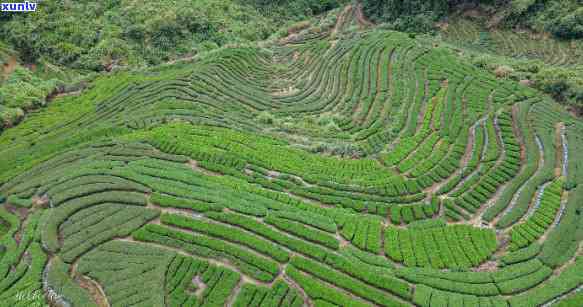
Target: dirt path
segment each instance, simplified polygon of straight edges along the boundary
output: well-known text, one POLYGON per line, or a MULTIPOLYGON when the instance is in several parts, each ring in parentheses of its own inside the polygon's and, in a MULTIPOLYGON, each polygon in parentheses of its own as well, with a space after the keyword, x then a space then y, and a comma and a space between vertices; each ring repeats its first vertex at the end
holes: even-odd
MULTIPOLYGON (((74 281, 78 283, 81 288, 85 289, 98 307, 111 307, 107 299, 105 292, 99 283, 87 276, 78 273, 77 268, 79 259, 76 259, 71 265, 69 269, 69 277, 74 281)), ((43 271, 42 280, 43 288, 48 301, 51 305, 62 306, 69 306, 70 303, 65 300, 62 296, 52 289, 48 283, 47 275, 48 271, 47 271, 55 257, 53 254, 49 254, 49 259, 43 271)))
POLYGON ((435 104, 434 97, 429 97, 430 94, 429 89, 429 79, 427 78, 429 69, 427 67, 423 73, 423 80, 420 82, 423 82, 422 105, 418 114, 416 123, 415 134, 419 133, 423 126, 425 115, 431 105, 435 104))
POLYGON ((527 211, 515 224, 525 222, 528 218, 532 216, 536 210, 540 207, 542 198, 546 189, 552 182, 553 181, 550 181, 546 182, 538 188, 535 194, 533 201, 531 201, 529 207, 527 211))
POLYGON ((105 292, 101 286, 98 282, 84 275, 80 275, 75 279, 79 284, 80 286, 88 291, 90 296, 92 297, 97 306, 102 307, 109 307, 110 305, 107 299, 105 292))
MULTIPOLYGON (((450 195, 454 193, 459 190, 465 183, 467 181, 471 178, 477 175, 479 171, 480 171, 484 164, 480 163, 470 174, 468 174, 447 194, 450 195)), ((480 157, 483 157, 487 149, 488 145, 490 141, 487 133, 484 133, 484 144, 482 148, 482 153, 480 153, 480 157)), ((465 164, 460 167, 456 173, 462 173, 463 169, 467 165, 473 154, 473 147, 472 150, 467 157, 465 164)), ((484 117, 474 124, 473 131, 474 129, 473 142, 475 148, 475 130, 480 122, 483 122, 487 120, 487 117, 484 117)))
POLYGON ((539 159, 537 169, 534 174, 526 181, 523 184, 513 196, 511 201, 505 210, 500 213, 496 218, 492 220, 491 224, 494 225, 498 222, 498 220, 510 212, 515 206, 524 188, 529 185, 532 180, 541 170, 544 164, 544 151, 542 143, 539 137, 535 135, 535 141, 537 145, 539 152, 539 159))
POLYGON ((229 260, 225 259, 221 259, 219 260, 211 258, 204 258, 193 255, 188 253, 183 250, 160 244, 151 242, 143 242, 134 240, 131 236, 129 237, 116 239, 119 241, 129 242, 136 243, 145 244, 159 248, 171 251, 186 257, 192 257, 199 258, 210 263, 210 264, 221 267, 224 267, 237 273, 241 275, 241 280, 247 283, 251 283, 257 285, 271 287, 273 284, 273 282, 265 282, 253 279, 247 276, 242 272, 233 264, 229 260))
POLYGON ((188 62, 198 58, 199 56, 199 54, 195 54, 197 55, 192 55, 179 58, 172 60, 169 61, 164 64, 171 65, 181 62, 188 62))
MULTIPOLYGON (((485 227, 492 228, 495 222, 493 221, 489 223, 481 219, 485 212, 491 207, 496 204, 507 187, 511 184, 512 180, 510 180, 499 186, 494 194, 485 204, 481 206, 470 221, 471 224, 480 227, 485 227)), ((497 122, 497 118, 495 118, 494 124, 496 131, 496 140, 502 150, 501 157, 496 161, 496 165, 492 167, 497 167, 503 162, 506 157, 506 152, 502 138, 499 129, 500 129, 497 122)), ((518 131, 518 127, 514 120, 517 117, 513 116, 513 129, 515 135, 520 135, 518 131)), ((483 156, 487 147, 488 138, 486 133, 485 140, 486 143, 482 155, 483 156)), ((519 173, 525 170, 525 164, 521 164, 520 168, 519 173)), ((521 142, 521 154, 527 150, 522 147, 524 142, 521 142)))
POLYGON ((210 171, 206 169, 201 167, 198 165, 198 161, 193 160, 189 160, 187 164, 191 167, 194 171, 202 173, 209 176, 222 176, 222 174, 210 171))
MULTIPOLYGON (((480 119, 470 127, 470 131, 468 135, 468 141, 465 152, 460 162, 460 167, 447 178, 439 182, 428 188, 425 192, 434 194, 447 184, 451 179, 456 177, 460 175, 469 162, 472 156, 476 146, 475 141, 475 129, 487 118, 485 117, 480 119)), ((453 147, 449 150, 453 150, 453 147)))
POLYGON ((346 19, 347 16, 352 13, 353 8, 352 5, 347 5, 339 15, 335 26, 334 27, 331 32, 331 37, 335 37, 337 34, 344 26, 346 19))
MULTIPOLYGON (((567 177, 568 159, 568 146, 567 141, 565 135, 565 127, 563 122, 558 124, 560 131, 560 138, 562 145, 560 148, 562 152, 561 156, 562 160, 561 175, 567 177)), ((551 226, 547 229, 543 235, 539 240, 539 242, 544 242, 553 228, 555 228, 559 223, 566 209, 568 201, 569 192, 565 190, 561 196, 561 204, 558 212, 551 226)))
POLYGON ((523 163, 527 162, 526 161, 526 140, 524 135, 521 130, 517 121, 519 117, 519 112, 520 110, 518 104, 514 104, 511 111, 512 113, 512 122, 511 120, 513 130, 517 138, 520 142, 519 141, 520 149, 520 161, 523 163))
MULTIPOLYGON (((486 153, 489 142, 497 142, 498 148, 502 151, 495 163, 490 169, 498 168, 503 162, 506 157, 506 149, 503 142, 500 128, 498 124, 498 118, 494 113, 494 127, 495 131, 494 140, 489 139, 488 133, 484 133, 484 144, 483 151, 481 157, 484 157, 485 153, 486 153)), ((507 182, 497 188, 495 195, 486 202, 486 204, 482 205, 479 210, 480 214, 477 214, 480 220, 475 223, 479 224, 483 224, 481 218, 484 212, 489 208, 496 203, 500 196, 502 192, 510 182, 507 182)), ((472 174, 476 174, 481 168, 484 164, 481 163, 478 169, 472 174)), ((470 189, 479 184, 480 181, 477 181, 470 189)), ((489 225, 493 225, 493 223, 489 223, 489 225)), ((460 185, 462 184, 460 181, 460 185)))
POLYGON ((555 149, 556 160, 555 167, 555 176, 558 177, 562 175, 563 169, 563 142, 562 132, 564 128, 564 123, 560 122, 556 124, 555 129, 555 140, 556 144, 555 149))
MULTIPOLYGON (((240 280, 229 296, 226 301, 226 306, 233 306, 244 284, 248 283, 271 288, 276 279, 273 282, 269 283, 256 280, 249 277, 242 272, 227 259, 220 259, 220 260, 209 258, 199 258, 212 265, 219 267, 223 267, 239 274, 240 280)), ((174 252, 181 255, 189 258, 193 257, 198 258, 198 256, 190 254, 180 249, 175 248, 151 242, 142 242, 134 240, 131 236, 117 240, 128 242, 146 244, 174 252)), ((206 286, 200 286, 205 284, 200 280, 199 276, 195 276, 192 282, 197 282, 199 286, 197 291, 198 295, 203 291, 206 286)))
POLYGON ((298 290, 298 291, 303 299, 304 303, 305 306, 312 307, 314 306, 314 304, 303 288, 296 283, 295 281, 285 274, 285 271, 287 267, 287 265, 285 265, 282 270, 283 272, 283 277, 284 281, 288 283, 291 286, 298 290))
POLYGON ((17 57, 13 55, 9 57, 7 61, 3 64, 2 75, 2 80, 7 80, 12 72, 14 72, 14 71, 18 65, 17 57))
MULTIPOLYGON (((526 142, 517 122, 516 121, 518 117, 519 109, 517 105, 514 105, 512 109, 512 119, 511 123, 513 132, 519 141, 521 153, 520 154, 520 160, 521 162, 519 170, 517 174, 521 174, 525 170, 526 166, 526 142)), ((490 228, 497 223, 497 217, 493 222, 487 223, 481 219, 485 211, 497 203, 505 189, 512 183, 512 179, 498 187, 496 192, 494 196, 486 203, 488 204, 480 208, 481 212, 479 215, 481 225, 482 224, 487 224, 490 228)), ((500 147, 503 151, 502 156, 496 163, 496 168, 506 157, 506 151, 503 140, 499 130, 500 129, 497 123, 497 118, 495 118, 495 126, 497 134, 497 140, 500 147)))
POLYGON ((543 242, 544 242, 553 229, 558 225, 565 211, 568 200, 569 191, 564 191, 561 197, 561 202, 559 210, 553 222, 549 227, 544 233, 538 241, 542 243, 543 242))
POLYGON ((363 4, 359 3, 356 8, 355 15, 360 28, 361 29, 373 26, 374 24, 366 18, 366 17, 363 12, 362 5, 363 4))
POLYGON ((541 306, 542 307, 550 307, 554 305, 556 303, 560 301, 573 294, 583 291, 583 285, 580 285, 580 286, 573 289, 572 290, 565 293, 564 294, 557 297, 541 306))
MULTIPOLYGON (((389 59, 387 69, 387 83, 386 87, 389 94, 385 101, 383 102, 383 106, 381 110, 381 115, 378 119, 381 123, 385 124, 387 122, 387 118, 392 111, 391 109, 395 91, 394 88, 393 65, 395 65, 396 49, 398 48, 391 48, 389 55, 389 59)), ((379 82, 379 88, 383 87, 379 82)))
MULTIPOLYGON (((380 103, 383 105, 381 108, 381 117, 384 110, 384 102, 379 100, 381 94, 380 90, 382 87, 381 83, 383 71, 382 68, 382 58, 385 54, 388 48, 383 47, 378 56, 376 60, 376 74, 374 82, 376 83, 376 91, 374 94, 374 99, 366 113, 366 115, 360 119, 358 124, 362 126, 363 124, 377 119, 370 119, 374 114, 375 104, 380 103)), ((392 49, 389 58, 392 57, 392 49)), ((390 68, 390 62, 389 65, 390 68)), ((370 90, 370 84, 369 87, 370 90)))
POLYGON ((67 92, 52 94, 50 94, 50 95, 46 97, 46 102, 48 103, 58 98, 70 96, 78 96, 84 91, 82 90, 77 90, 79 91, 67 92))
POLYGON ((567 177, 568 175, 568 171, 569 159, 568 155, 569 155, 567 138, 566 137, 566 133, 565 128, 566 130, 564 123, 561 123, 560 132, 561 136, 561 140, 563 152, 562 159, 563 157, 562 163, 563 161, 562 168, 562 176, 567 177))

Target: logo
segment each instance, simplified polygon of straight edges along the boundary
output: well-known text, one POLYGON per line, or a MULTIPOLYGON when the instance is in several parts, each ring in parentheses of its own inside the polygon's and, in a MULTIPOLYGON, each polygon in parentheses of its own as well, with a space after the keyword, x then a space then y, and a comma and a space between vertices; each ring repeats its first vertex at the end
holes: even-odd
POLYGON ((37 5, 37 3, 32 3, 27 1, 23 3, 1 3, 0 10, 4 12, 31 12, 36 11, 37 5))

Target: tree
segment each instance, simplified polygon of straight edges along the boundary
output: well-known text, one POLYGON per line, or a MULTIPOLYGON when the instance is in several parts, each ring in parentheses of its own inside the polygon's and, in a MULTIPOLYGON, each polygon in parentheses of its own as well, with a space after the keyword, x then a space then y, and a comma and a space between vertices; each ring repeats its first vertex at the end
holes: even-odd
POLYGON ((365 15, 372 20, 378 23, 387 23, 397 30, 411 32, 426 32, 431 31, 434 22, 447 14, 449 5, 447 0, 365 0, 362 2, 365 15))
POLYGON ((567 39, 579 39, 583 38, 583 7, 563 17, 555 19, 554 23, 550 26, 551 30, 556 36, 567 39))

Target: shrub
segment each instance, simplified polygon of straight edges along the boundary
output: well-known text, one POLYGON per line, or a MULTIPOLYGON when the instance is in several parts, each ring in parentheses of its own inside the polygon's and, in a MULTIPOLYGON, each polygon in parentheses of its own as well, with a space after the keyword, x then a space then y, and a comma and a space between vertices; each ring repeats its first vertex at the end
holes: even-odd
POLYGON ((16 125, 23 120, 25 114, 23 110, 19 108, 8 108, 1 105, 0 106, 0 132, 1 132, 3 128, 7 128, 12 127, 16 125))
POLYGON ((502 65, 502 66, 497 67, 494 72, 497 78, 506 78, 510 76, 514 71, 511 67, 506 65, 502 65))
POLYGON ((301 31, 310 27, 311 25, 310 21, 302 21, 294 24, 287 29, 287 31, 289 35, 300 32, 301 31))
POLYGON ((579 7, 577 10, 573 11, 566 15, 558 17, 550 22, 549 28, 556 36, 567 39, 579 39, 583 38, 583 8, 579 7))
POLYGON ((264 111, 258 114, 257 119, 260 123, 270 125, 274 124, 275 120, 275 117, 270 113, 266 111, 264 111))

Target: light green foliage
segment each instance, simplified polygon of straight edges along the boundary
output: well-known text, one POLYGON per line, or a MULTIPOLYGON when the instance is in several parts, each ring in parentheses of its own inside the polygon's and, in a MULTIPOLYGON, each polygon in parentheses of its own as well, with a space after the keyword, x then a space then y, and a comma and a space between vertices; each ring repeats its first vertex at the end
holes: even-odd
POLYGON ((43 80, 32 74, 31 71, 20 66, 18 66, 10 75, 7 80, 1 83, 0 92, 0 98, 3 105, 13 108, 30 109, 41 106, 45 104, 45 97, 54 89, 57 84, 57 80, 43 80))
POLYGON ((0 81, 0 131, 5 128, 13 126, 20 122, 24 116, 24 110, 30 110, 38 108, 46 104, 46 97, 55 90, 59 82, 55 79, 45 80, 34 74, 29 70, 17 64, 13 71, 9 74, 6 80, 0 81))
POLYGON ((493 232, 465 225, 457 225, 451 226, 437 225, 430 227, 413 227, 407 230, 401 230, 390 227, 385 230, 385 246, 387 255, 393 260, 401 262, 410 267, 431 267, 436 269, 451 268, 469 268, 478 265, 487 260, 496 249, 496 239, 493 232))

